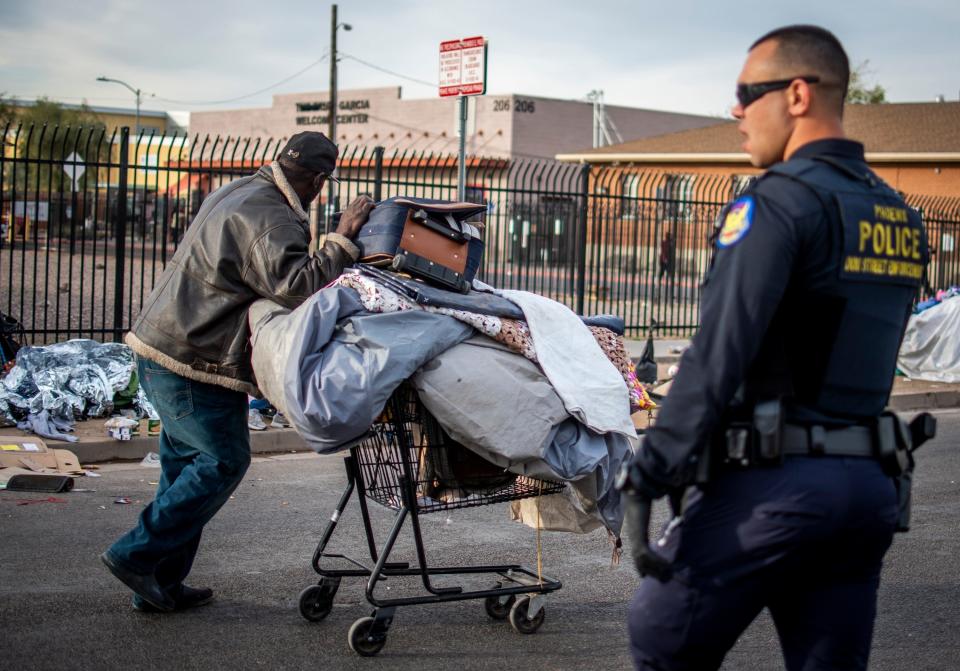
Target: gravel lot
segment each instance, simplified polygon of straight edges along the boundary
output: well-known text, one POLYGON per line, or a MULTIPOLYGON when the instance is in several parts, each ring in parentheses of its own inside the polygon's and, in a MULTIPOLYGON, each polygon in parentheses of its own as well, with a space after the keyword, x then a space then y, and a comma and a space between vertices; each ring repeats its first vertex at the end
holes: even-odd
MULTIPOLYGON (((69 240, 40 241, 37 246, 4 243, 0 251, 0 311, 17 318, 26 329, 42 331, 27 339, 37 346, 79 337, 110 341, 114 324, 114 303, 117 286, 115 280, 117 263, 116 248, 112 241, 87 239, 76 240, 72 253, 69 240)), ((121 330, 127 329, 163 268, 163 255, 172 256, 175 247, 154 248, 152 239, 145 242, 138 240, 131 246, 128 240, 124 260, 124 306, 121 330)))

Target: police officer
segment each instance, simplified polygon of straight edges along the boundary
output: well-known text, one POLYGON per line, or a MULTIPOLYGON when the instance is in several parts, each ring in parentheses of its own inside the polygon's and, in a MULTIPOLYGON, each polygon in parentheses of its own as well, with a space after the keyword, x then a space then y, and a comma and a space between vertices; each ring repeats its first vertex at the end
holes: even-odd
POLYGON ((848 58, 834 34, 815 26, 791 26, 769 32, 752 45, 738 80, 734 116, 753 166, 769 169, 722 214, 714 258, 703 288, 700 329, 682 359, 677 377, 636 459, 625 474, 635 558, 643 575, 628 616, 632 653, 638 669, 716 669, 737 638, 765 606, 773 616, 788 669, 865 669, 871 642, 882 559, 898 522, 897 484, 877 455, 893 438, 889 423, 880 420, 892 383, 899 344, 927 259, 926 239, 918 216, 866 166, 862 144, 845 139, 841 120, 849 76, 848 58), (651 501, 668 494, 679 511, 654 547, 645 542, 651 501))

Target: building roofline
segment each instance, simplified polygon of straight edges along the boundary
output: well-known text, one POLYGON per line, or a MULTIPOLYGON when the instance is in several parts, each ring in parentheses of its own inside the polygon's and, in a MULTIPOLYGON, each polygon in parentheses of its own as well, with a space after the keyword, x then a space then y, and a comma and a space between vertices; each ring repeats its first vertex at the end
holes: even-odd
MULTIPOLYGON (((95 113, 108 114, 120 114, 134 116, 136 115, 136 110, 132 108, 109 107, 103 106, 80 105, 71 103, 65 103, 54 100, 48 101, 54 103, 66 109, 79 110, 85 108, 95 113)), ((31 101, 13 98, 0 99, 0 103, 4 103, 19 107, 35 107, 38 101, 31 101)), ((165 111, 148 110, 140 109, 140 117, 167 118, 169 114, 165 111)))
MULTIPOLYGON (((562 162, 599 164, 614 163, 672 163, 749 164, 749 155, 745 153, 662 153, 631 153, 579 153, 555 155, 555 159, 562 162)), ((949 163, 960 162, 960 152, 867 152, 865 156, 868 162, 879 163, 949 163)))
MULTIPOLYGON (((615 103, 605 103, 604 107, 609 110, 613 109, 627 111, 715 120, 719 123, 726 119, 711 114, 707 114, 633 106, 615 103)), ((328 96, 329 92, 325 90, 313 91, 293 92, 273 94, 271 104, 267 106, 240 108, 195 110, 194 112, 204 114, 212 113, 261 111, 275 107, 279 98, 289 98, 295 96, 328 96)), ((554 97, 530 93, 508 91, 497 93, 487 92, 483 97, 492 98, 500 97, 523 98, 538 101, 569 103, 592 106, 592 102, 585 99, 554 97)), ((445 99, 436 96, 412 97, 403 97, 403 88, 398 86, 374 87, 339 89, 337 95, 342 96, 377 91, 398 91, 397 100, 404 102, 431 102, 445 99)))

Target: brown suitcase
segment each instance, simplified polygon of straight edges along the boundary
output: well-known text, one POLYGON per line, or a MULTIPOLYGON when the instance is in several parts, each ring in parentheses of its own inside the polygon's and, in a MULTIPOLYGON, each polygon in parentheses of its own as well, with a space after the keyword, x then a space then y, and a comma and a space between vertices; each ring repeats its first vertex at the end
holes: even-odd
POLYGON ((469 290, 469 282, 465 280, 467 258, 469 254, 469 238, 464 238, 451 228, 436 223, 421 210, 410 209, 403 228, 400 244, 392 265, 398 271, 406 271, 426 276, 452 288, 462 291, 469 290))
POLYGON ((374 264, 390 264, 395 270, 404 272, 445 288, 467 293, 482 261, 483 245, 481 234, 482 223, 463 221, 482 212, 486 206, 474 204, 396 197, 379 203, 357 237, 362 262, 374 264))

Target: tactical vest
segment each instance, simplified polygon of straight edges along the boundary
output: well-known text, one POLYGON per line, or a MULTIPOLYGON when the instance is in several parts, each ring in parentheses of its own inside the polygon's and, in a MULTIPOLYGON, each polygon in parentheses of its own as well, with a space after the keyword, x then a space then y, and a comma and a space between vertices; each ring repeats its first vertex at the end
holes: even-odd
POLYGON ((927 241, 920 216, 861 162, 842 162, 831 157, 798 158, 772 167, 766 173, 783 176, 808 188, 823 204, 830 226, 830 262, 835 268, 835 280, 813 290, 800 278, 794 277, 772 321, 757 358, 750 370, 738 398, 749 406, 761 398, 782 397, 794 420, 812 416, 852 420, 877 416, 887 404, 902 335, 925 270, 928 257, 927 241))

